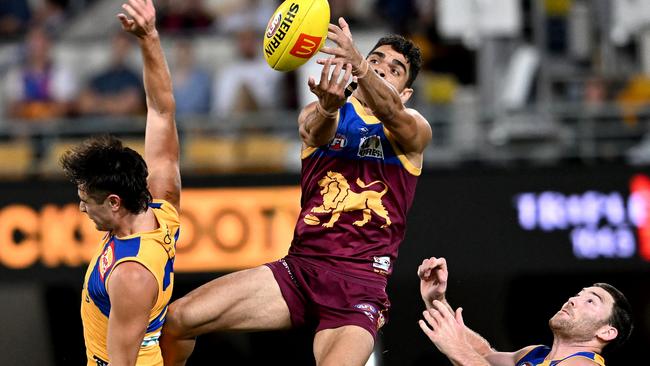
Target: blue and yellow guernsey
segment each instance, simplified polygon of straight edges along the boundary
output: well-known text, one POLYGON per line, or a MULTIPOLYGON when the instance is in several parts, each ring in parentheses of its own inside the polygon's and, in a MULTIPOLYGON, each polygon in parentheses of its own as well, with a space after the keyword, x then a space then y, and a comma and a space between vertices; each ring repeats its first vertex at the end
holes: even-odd
POLYGON ((568 359, 579 357, 588 359, 593 361, 594 365, 605 366, 605 363, 603 357, 596 353, 592 352, 578 352, 558 360, 547 360, 545 359, 552 349, 546 346, 539 346, 534 348, 523 357, 516 363, 516 366, 550 366, 561 365, 562 362, 568 359))
POLYGON ((127 261, 138 262, 150 271, 158 281, 158 294, 156 303, 150 313, 148 326, 137 359, 137 365, 141 366, 164 365, 158 341, 172 292, 174 280, 173 266, 175 255, 175 246, 180 234, 180 222, 178 213, 171 203, 161 200, 155 200, 150 205, 155 215, 159 225, 158 229, 121 238, 107 234, 90 263, 86 273, 82 294, 81 311, 88 362, 87 365, 104 365, 108 363, 107 344, 108 318, 112 307, 107 291, 107 285, 113 270, 118 264, 127 261))

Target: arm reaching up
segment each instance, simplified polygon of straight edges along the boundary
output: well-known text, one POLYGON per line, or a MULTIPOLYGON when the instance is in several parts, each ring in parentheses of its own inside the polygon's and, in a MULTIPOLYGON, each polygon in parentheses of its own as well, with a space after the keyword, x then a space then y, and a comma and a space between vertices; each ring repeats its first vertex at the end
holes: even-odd
POLYGON ((128 15, 120 14, 118 16, 124 30, 135 35, 138 39, 143 59, 143 77, 147 106, 147 122, 145 136, 145 160, 149 170, 148 185, 153 197, 168 200, 179 212, 181 184, 179 162, 179 143, 175 120, 175 102, 173 97, 171 77, 160 42, 159 34, 155 27, 156 13, 151 0, 130 0, 122 6, 128 15))

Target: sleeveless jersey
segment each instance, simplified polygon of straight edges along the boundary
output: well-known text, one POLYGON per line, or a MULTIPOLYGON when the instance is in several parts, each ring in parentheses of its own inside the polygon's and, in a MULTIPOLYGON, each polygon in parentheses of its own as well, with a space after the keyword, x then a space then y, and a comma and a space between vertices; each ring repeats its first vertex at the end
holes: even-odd
POLYGON ((110 313, 111 303, 107 291, 107 284, 114 268, 120 263, 127 261, 138 262, 150 271, 158 281, 158 294, 156 303, 150 313, 149 322, 138 356, 136 364, 140 366, 163 365, 161 351, 158 342, 173 288, 174 279, 173 268, 175 253, 175 246, 180 233, 179 215, 173 205, 163 200, 155 200, 150 205, 159 224, 159 229, 119 238, 108 233, 88 266, 83 287, 81 303, 81 312, 88 365, 104 365, 108 362, 107 345, 108 317, 110 313))
POLYGON ((334 139, 327 145, 316 148, 305 148, 302 153, 301 208, 289 254, 308 260, 317 261, 342 270, 347 273, 365 274, 380 273, 383 282, 392 271, 392 266, 405 233, 406 215, 412 203, 420 169, 409 162, 389 132, 377 118, 367 114, 359 101, 353 97, 339 110, 338 125, 334 139))
POLYGON ((561 365, 561 362, 574 357, 582 357, 593 361, 595 365, 606 366, 603 357, 596 353, 590 352, 578 352, 561 359, 555 360, 545 360, 545 357, 550 353, 551 349, 546 346, 538 346, 533 349, 523 357, 516 363, 516 366, 550 366, 561 365))

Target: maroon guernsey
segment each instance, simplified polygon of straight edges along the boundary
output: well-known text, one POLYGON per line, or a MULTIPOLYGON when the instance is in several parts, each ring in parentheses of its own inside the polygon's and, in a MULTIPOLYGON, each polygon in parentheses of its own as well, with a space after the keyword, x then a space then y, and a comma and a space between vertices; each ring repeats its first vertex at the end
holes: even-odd
POLYGON ((339 122, 335 137, 329 145, 305 149, 302 155, 301 210, 288 256, 298 257, 314 264, 319 264, 344 272, 367 277, 369 273, 379 273, 384 280, 392 271, 392 266, 398 254, 398 248, 405 234, 406 216, 413 200, 420 169, 411 164, 381 123, 376 117, 366 114, 360 102, 353 97, 339 111, 339 122))

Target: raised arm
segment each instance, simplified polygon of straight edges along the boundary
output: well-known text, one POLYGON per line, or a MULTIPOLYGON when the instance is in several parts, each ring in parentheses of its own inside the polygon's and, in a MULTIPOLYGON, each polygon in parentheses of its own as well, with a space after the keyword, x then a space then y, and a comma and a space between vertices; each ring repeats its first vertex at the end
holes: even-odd
POLYGON ((323 67, 318 85, 314 78, 310 77, 308 82, 311 92, 317 96, 318 100, 306 106, 301 112, 298 119, 300 136, 305 147, 318 147, 328 143, 334 137, 338 124, 338 110, 346 101, 344 90, 351 77, 351 68, 348 64, 347 70, 339 82, 339 80, 343 67, 342 63, 336 64, 332 75, 329 74, 331 65, 331 61, 327 59, 323 67))
MULTIPOLYGON (((454 314, 455 312, 446 299, 446 294, 448 279, 448 268, 446 259, 441 257, 432 257, 424 260, 418 268, 417 273, 420 280, 420 292, 429 316, 440 312, 440 305, 443 305, 447 310, 446 314, 454 314), (437 303, 438 307, 433 305, 437 303)), ((464 332, 463 337, 464 342, 477 354, 484 357, 495 352, 490 345, 488 341, 462 323, 462 328, 464 332)), ((448 320, 456 317, 452 316, 448 320)))
POLYGON ((179 162, 179 143, 175 120, 175 102, 173 96, 171 78, 164 54, 160 42, 159 34, 155 27, 156 13, 151 0, 130 0, 123 7, 130 17, 123 14, 118 15, 124 30, 133 34, 138 38, 143 60, 143 77, 147 106, 147 118, 145 138, 145 160, 149 170, 148 185, 153 197, 167 200, 179 210, 181 184, 179 162))
MULTIPOLYGON (((405 107, 404 103, 409 99, 412 93, 412 89, 406 88, 401 92, 381 77, 375 70, 375 65, 366 60, 359 51, 353 41, 351 32, 347 23, 343 18, 339 18, 339 25, 330 24, 328 38, 337 44, 337 47, 323 47, 320 51, 334 56, 334 62, 340 62, 352 65, 352 73, 356 78, 358 85, 358 90, 367 106, 371 109, 373 113, 384 125, 407 154, 421 154, 432 137, 431 127, 424 117, 417 111, 405 107)), ((368 59, 373 62, 372 55, 368 59)), ((407 73, 406 69, 401 71, 407 73)), ((324 60, 319 60, 320 64, 324 60)))

